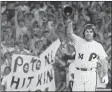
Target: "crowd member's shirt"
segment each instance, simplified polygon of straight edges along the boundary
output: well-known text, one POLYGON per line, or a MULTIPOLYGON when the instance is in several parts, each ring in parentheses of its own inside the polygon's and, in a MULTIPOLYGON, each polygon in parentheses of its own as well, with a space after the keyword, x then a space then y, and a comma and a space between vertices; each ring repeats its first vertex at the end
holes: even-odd
POLYGON ((1 73, 2 76, 5 68, 6 67, 8 66, 4 63, 5 64, 1 65, 1 71, 2 75, 1 73))
POLYGON ((7 25, 7 21, 2 21, 1 26, 4 27, 7 25))
POLYGON ((30 10, 28 6, 25 5, 21 6, 22 5, 18 6, 18 10, 19 8, 22 12, 26 13, 29 13, 29 9, 30 10))
POLYGON ((4 76, 2 80, 1 85, 5 86, 5 91, 9 91, 10 88, 7 87, 10 87, 10 83, 7 82, 11 82, 11 76, 13 75, 9 74, 5 76, 4 76))
POLYGON ((15 50, 14 53, 17 54, 26 55, 30 54, 30 50, 29 52, 27 49, 23 49, 21 52, 18 46, 15 46, 15 50))
POLYGON ((34 14, 34 18, 38 23, 39 21, 39 15, 40 9, 33 9, 32 12, 34 14))
POLYGON ((49 21, 48 24, 48 29, 50 32, 49 37, 48 35, 48 40, 51 40, 52 42, 56 40, 57 38, 55 31, 54 32, 55 28, 53 26, 52 28, 53 21, 49 21))
POLYGON ((28 28, 32 28, 33 24, 35 20, 34 19, 30 20, 26 19, 25 22, 25 26, 28 28))
POLYGON ((30 42, 26 42, 28 43, 24 43, 24 48, 28 50, 30 49, 30 42))
POLYGON ((27 34, 28 30, 27 31, 27 27, 24 26, 23 28, 18 27, 16 32, 16 36, 17 40, 22 39, 23 35, 26 34, 27 34))
POLYGON ((5 12, 7 7, 5 6, 7 5, 3 5, 2 7, 1 5, 1 13, 4 13, 5 12))
POLYGON ((1 42, 2 52, 3 54, 7 52, 13 52, 15 50, 13 49, 15 48, 4 45, 5 44, 5 40, 4 42, 1 42))
POLYGON ((42 19, 41 21, 41 16, 39 14, 40 11, 44 11, 45 12, 47 8, 47 6, 45 4, 43 8, 35 9, 34 8, 31 12, 34 14, 34 18, 41 26, 42 19))
POLYGON ((35 42, 39 41, 39 39, 37 38, 35 39, 31 39, 30 44, 30 50, 31 52, 35 51, 35 42))

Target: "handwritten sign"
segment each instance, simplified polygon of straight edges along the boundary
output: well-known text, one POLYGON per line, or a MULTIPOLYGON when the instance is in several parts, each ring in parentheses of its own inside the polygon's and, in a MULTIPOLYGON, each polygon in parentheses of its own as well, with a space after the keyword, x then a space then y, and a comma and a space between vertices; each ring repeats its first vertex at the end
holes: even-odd
POLYGON ((40 56, 40 57, 31 56, 25 55, 13 55, 12 58, 12 69, 10 75, 9 74, 10 80, 7 81, 7 91, 34 91, 38 92, 43 91, 55 91, 55 81, 54 72, 52 64, 54 62, 54 58, 57 50, 60 45, 60 41, 58 40, 57 40, 47 48, 40 56))

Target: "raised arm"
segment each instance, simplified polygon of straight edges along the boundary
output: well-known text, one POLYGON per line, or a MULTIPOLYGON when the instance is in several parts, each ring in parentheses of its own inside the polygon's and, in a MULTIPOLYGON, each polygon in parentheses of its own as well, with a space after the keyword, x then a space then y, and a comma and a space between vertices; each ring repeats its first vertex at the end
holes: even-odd
POLYGON ((73 33, 73 28, 72 21, 68 20, 67 23, 67 30, 66 28, 67 37, 69 37, 74 43, 75 45, 76 41, 75 33, 74 35, 73 33))
POLYGON ((16 8, 15 13, 15 18, 14 16, 15 25, 16 29, 19 28, 18 21, 17 20, 18 10, 16 8))
POLYGON ((67 30, 66 28, 67 37, 70 38, 73 43, 74 44, 75 44, 80 41, 83 40, 82 38, 78 36, 73 33, 73 27, 72 22, 73 21, 69 20, 67 22, 67 30))

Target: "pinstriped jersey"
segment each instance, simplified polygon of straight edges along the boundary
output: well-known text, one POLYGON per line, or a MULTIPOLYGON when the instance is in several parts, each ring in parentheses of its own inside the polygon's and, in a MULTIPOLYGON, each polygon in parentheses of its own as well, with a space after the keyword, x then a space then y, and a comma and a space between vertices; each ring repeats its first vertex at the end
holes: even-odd
POLYGON ((98 61, 105 59, 107 56, 106 52, 104 50, 103 46, 99 43, 93 40, 94 41, 89 42, 84 39, 79 37, 74 34, 73 36, 76 40, 76 43, 74 45, 76 49, 76 54, 75 65, 76 67, 85 68, 90 68, 97 67, 97 65, 98 61))

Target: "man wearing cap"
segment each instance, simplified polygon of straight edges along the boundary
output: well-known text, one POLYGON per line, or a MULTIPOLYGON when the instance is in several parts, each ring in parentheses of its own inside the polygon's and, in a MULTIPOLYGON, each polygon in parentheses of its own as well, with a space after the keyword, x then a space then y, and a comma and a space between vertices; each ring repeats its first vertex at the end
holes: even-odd
POLYGON ((80 37, 74 34, 73 33, 72 22, 70 21, 68 21, 67 30, 67 34, 73 41, 74 46, 76 49, 76 54, 74 62, 75 71, 74 78, 74 82, 73 86, 72 91, 95 91, 96 89, 96 84, 97 78, 96 80, 97 73, 96 75, 97 67, 97 63, 100 63, 102 67, 103 72, 102 83, 107 84, 108 82, 108 70, 107 65, 108 61, 106 59, 107 55, 102 45, 94 40, 95 36, 96 38, 96 33, 95 31, 96 29, 94 25, 92 24, 88 24, 84 26, 83 34, 83 38, 80 37))

